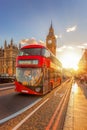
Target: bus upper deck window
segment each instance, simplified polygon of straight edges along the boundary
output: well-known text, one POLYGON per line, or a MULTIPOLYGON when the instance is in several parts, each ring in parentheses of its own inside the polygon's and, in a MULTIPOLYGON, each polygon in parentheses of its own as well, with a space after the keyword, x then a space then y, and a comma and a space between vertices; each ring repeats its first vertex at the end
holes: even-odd
POLYGON ((50 57, 50 52, 46 49, 42 49, 42 55, 46 57, 50 57))

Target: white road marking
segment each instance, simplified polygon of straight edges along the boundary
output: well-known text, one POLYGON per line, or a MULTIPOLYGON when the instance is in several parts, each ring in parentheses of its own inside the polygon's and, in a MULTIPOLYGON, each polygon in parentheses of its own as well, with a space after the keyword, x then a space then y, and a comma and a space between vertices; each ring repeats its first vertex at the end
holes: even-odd
POLYGON ((21 114, 33 106, 41 100, 42 98, 39 99, 35 101, 35 102, 30 105, 29 105, 26 107, 11 115, 7 117, 0 120, 0 124, 1 124, 17 116, 21 114))
POLYGON ((54 93, 54 97, 55 96, 59 95, 59 90, 63 87, 59 87, 54 93))
POLYGON ((10 89, 15 87, 13 86, 10 87, 0 88, 0 91, 10 89))
POLYGON ((62 93, 58 96, 63 97, 64 93, 62 93))
POLYGON ((31 116, 44 104, 50 99, 48 98, 42 103, 33 111, 20 122, 18 122, 20 123, 16 125, 12 130, 17 130, 27 119, 31 116))

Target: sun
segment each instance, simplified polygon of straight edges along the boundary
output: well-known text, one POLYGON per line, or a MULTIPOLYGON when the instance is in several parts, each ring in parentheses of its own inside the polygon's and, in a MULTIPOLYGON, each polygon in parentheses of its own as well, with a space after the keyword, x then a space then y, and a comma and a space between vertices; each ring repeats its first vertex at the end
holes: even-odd
POLYGON ((57 56, 60 61, 61 61, 62 65, 63 68, 68 69, 74 69, 76 72, 78 69, 78 64, 81 58, 83 53, 82 49, 77 48, 79 47, 73 46, 65 46, 65 45, 57 49, 57 56))
POLYGON ((77 70, 78 69, 79 55, 78 56, 75 52, 71 53, 73 52, 67 52, 69 53, 64 53, 62 56, 62 60, 61 60, 63 68, 68 68, 66 69, 70 68, 74 68, 72 69, 77 70))

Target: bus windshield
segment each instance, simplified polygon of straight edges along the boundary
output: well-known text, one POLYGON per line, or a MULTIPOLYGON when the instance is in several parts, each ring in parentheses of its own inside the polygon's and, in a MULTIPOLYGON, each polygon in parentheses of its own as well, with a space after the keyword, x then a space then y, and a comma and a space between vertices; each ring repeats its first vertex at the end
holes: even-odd
POLYGON ((18 56, 31 55, 41 55, 41 48, 29 48, 27 49, 21 49, 19 52, 18 56))
POLYGON ((16 80, 22 84, 26 86, 36 86, 40 85, 41 80, 42 82, 42 77, 43 73, 41 68, 16 68, 16 80))

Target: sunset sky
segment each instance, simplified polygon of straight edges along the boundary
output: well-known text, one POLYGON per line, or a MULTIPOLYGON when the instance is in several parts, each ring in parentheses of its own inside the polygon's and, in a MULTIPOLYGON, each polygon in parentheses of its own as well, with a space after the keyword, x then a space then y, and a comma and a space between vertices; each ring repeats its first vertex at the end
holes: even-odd
POLYGON ((81 48, 87 48, 87 0, 0 0, 0 46, 3 46, 4 40, 7 40, 8 44, 10 41, 12 37, 13 39, 15 44, 17 44, 23 39, 28 39, 33 38, 37 40, 38 41, 40 40, 45 42, 49 29, 52 20, 52 22, 55 34, 57 37, 57 47, 64 51, 64 46, 65 48, 65 49, 73 46, 80 49, 81 48))

